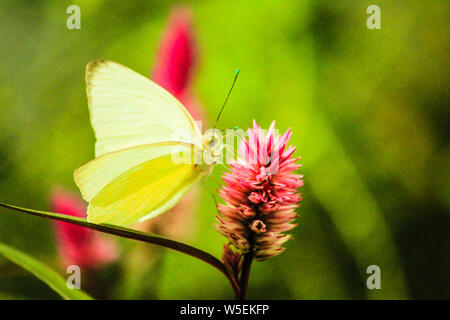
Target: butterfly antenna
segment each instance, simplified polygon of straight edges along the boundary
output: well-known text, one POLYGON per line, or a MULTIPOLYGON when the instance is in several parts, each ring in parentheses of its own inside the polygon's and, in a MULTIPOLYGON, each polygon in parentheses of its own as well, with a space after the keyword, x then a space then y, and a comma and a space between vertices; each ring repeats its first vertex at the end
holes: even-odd
POLYGON ((213 133, 215 131, 216 127, 217 124, 222 112, 223 111, 226 104, 232 91, 235 84, 238 76, 239 74, 239 69, 237 69, 236 72, 232 85, 222 106, 220 111, 215 121, 213 129, 213 133))

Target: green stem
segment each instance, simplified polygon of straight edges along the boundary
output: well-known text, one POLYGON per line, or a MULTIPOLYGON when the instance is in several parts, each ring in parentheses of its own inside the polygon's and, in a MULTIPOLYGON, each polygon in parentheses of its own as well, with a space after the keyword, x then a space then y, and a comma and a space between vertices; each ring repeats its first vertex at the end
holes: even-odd
POLYGON ((245 254, 243 259, 244 259, 242 263, 242 270, 240 280, 240 294, 239 299, 241 300, 245 300, 247 295, 249 279, 250 275, 251 265, 254 257, 253 250, 250 250, 249 252, 245 254))
POLYGON ((118 226, 105 224, 96 224, 88 222, 85 219, 66 215, 18 207, 0 202, 0 206, 3 207, 32 215, 70 223, 92 229, 98 231, 144 242, 157 245, 178 251, 199 259, 207 263, 215 268, 225 275, 229 281, 237 296, 240 288, 239 287, 234 278, 228 271, 224 264, 218 259, 206 252, 186 244, 160 236, 118 226))

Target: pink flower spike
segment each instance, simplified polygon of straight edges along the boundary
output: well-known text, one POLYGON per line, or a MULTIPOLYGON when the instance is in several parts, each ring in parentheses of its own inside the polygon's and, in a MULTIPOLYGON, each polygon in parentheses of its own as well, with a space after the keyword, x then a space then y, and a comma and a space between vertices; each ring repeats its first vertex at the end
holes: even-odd
POLYGON ((151 78, 157 83, 174 95, 188 110, 196 120, 201 120, 204 118, 203 113, 203 109, 196 100, 192 93, 191 86, 192 75, 194 74, 197 57, 197 51, 191 21, 191 9, 180 6, 172 10, 167 27, 162 38, 156 61, 151 78))
MULTIPOLYGON (((65 266, 72 265, 77 265, 81 267, 88 267, 94 269, 100 266, 111 262, 118 258, 118 251, 115 245, 111 240, 92 230, 64 222, 54 222, 54 225, 58 249, 62 262, 65 266)), ((51 196, 51 202, 52 210, 59 213, 77 217, 86 217, 86 211, 85 204, 75 195, 66 191, 59 190, 53 192, 51 196)))
POLYGON ((217 218, 219 224, 217 228, 221 234, 228 238, 229 243, 235 247, 241 255, 253 250, 254 259, 262 261, 284 252, 283 244, 291 238, 291 236, 283 234, 296 226, 293 222, 297 216, 295 211, 301 198, 296 189, 303 185, 302 175, 292 173, 300 166, 295 163, 299 158, 293 158, 294 147, 285 148, 292 134, 289 129, 282 137, 275 134, 275 121, 271 125, 266 135, 254 120, 253 129, 249 129, 249 138, 241 141, 239 158, 230 164, 230 172, 222 176, 225 184, 219 192, 225 203, 218 206, 219 214, 217 218))

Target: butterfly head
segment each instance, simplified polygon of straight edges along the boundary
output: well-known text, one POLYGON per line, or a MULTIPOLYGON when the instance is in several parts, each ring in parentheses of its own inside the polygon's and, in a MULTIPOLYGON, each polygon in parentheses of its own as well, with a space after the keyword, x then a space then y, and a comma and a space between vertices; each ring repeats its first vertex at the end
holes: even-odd
POLYGON ((215 163, 217 163, 217 161, 221 156, 222 151, 223 147, 223 143, 222 141, 223 139, 219 130, 209 130, 212 132, 207 132, 207 133, 203 135, 203 150, 205 154, 206 155, 215 163))

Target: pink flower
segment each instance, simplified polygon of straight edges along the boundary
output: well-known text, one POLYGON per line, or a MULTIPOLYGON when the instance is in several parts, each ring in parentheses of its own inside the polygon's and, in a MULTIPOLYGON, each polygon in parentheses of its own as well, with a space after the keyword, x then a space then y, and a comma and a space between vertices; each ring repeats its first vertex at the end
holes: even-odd
MULTIPOLYGON (((253 129, 249 129, 249 138, 242 140, 239 152, 239 158, 231 163, 231 172, 224 174, 223 179, 226 183, 218 193, 227 204, 220 204, 217 229, 223 235, 228 238, 229 242, 242 254, 252 251, 256 260, 261 261, 280 254, 285 249, 281 246, 292 237, 284 233, 297 226, 292 221, 297 217, 295 210, 299 205, 301 198, 296 190, 303 185, 302 176, 292 173, 300 167, 296 162, 300 159, 292 157, 296 147, 287 147, 291 134, 290 129, 282 136, 274 134, 275 121, 271 125, 266 135, 254 120, 253 129)), ((232 256, 228 252, 226 256, 232 256)))
MULTIPOLYGON (((76 265, 95 269, 97 267, 115 260, 118 256, 117 248, 111 240, 106 238, 99 233, 92 230, 64 222, 54 222, 58 250, 62 261, 64 265, 76 265)), ((65 191, 59 190, 54 192, 51 197, 51 204, 52 208, 55 212, 72 216, 86 218, 86 212, 85 204, 75 195, 65 191)))
POLYGON ((191 22, 191 12, 188 8, 182 7, 178 7, 172 10, 169 22, 161 42, 152 76, 152 79, 173 94, 188 110, 196 121, 203 119, 203 114, 202 109, 198 104, 191 91, 191 84, 197 58, 197 52, 191 22))

